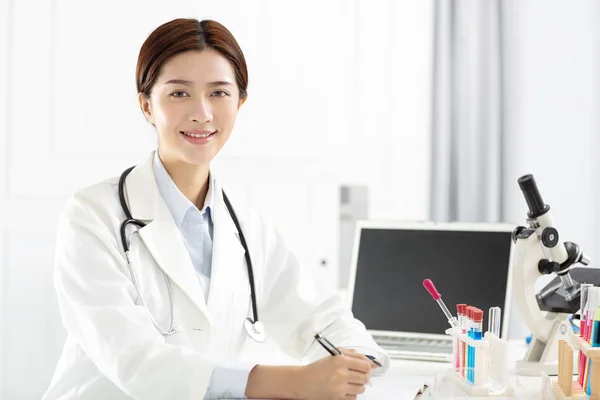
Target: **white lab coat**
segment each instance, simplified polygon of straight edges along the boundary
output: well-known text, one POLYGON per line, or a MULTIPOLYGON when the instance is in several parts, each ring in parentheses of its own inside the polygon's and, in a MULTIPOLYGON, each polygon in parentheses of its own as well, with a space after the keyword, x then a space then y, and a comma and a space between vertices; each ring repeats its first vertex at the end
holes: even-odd
MULTIPOLYGON (((247 353, 249 347, 263 346, 271 352, 274 344, 295 359, 309 362, 327 355, 312 338, 315 332, 324 329, 324 335, 340 346, 364 346, 383 352, 337 297, 325 300, 318 298, 307 270, 284 245, 280 236, 254 213, 244 211, 244 199, 230 198, 248 243, 254 270, 259 316, 269 335, 268 344, 254 345, 243 328, 245 318, 252 315, 247 269, 238 233, 226 209, 217 179, 213 214, 214 236, 212 271, 208 301, 204 301, 203 293, 182 237, 158 190, 153 171, 152 156, 132 171, 126 181, 126 192, 132 216, 148 224, 131 237, 131 259, 141 286, 141 291, 154 317, 165 330, 169 327, 170 303, 162 271, 167 273, 172 282, 175 324, 180 332, 165 338, 153 326, 145 308, 141 306, 127 268, 118 229, 125 217, 118 200, 116 178, 91 186, 76 193, 66 206, 59 223, 54 281, 61 313, 68 337, 53 379, 44 399, 203 399, 213 370, 219 362, 254 361, 247 353)), ((390 361, 384 359, 384 370, 390 361)))

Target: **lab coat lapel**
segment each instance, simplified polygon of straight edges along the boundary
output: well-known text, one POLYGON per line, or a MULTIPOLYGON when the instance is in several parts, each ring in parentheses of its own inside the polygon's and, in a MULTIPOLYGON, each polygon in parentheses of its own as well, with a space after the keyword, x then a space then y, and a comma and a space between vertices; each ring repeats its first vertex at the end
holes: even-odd
POLYGON ((129 202, 132 216, 143 221, 148 222, 146 226, 138 231, 149 251, 157 263, 169 277, 189 298, 201 312, 205 314, 208 321, 212 323, 204 298, 202 288, 195 273, 189 254, 179 230, 174 221, 166 204, 160 195, 154 175, 152 155, 147 161, 134 169, 128 177, 126 183, 129 202))
POLYGON ((241 244, 237 230, 230 215, 224 203, 220 185, 214 179, 215 193, 213 220, 214 226, 212 267, 210 289, 208 299, 208 308, 213 317, 226 314, 224 308, 233 301, 233 294, 237 287, 244 284, 248 285, 248 278, 244 256, 244 250, 241 244))

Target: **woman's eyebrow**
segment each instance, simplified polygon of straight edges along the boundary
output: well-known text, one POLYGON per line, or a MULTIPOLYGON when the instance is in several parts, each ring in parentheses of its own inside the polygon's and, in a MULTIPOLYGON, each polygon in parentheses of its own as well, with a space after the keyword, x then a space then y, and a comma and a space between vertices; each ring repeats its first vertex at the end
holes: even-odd
POLYGON ((216 86, 233 86, 233 84, 231 82, 227 81, 212 81, 214 82, 209 82, 208 85, 213 87, 216 86))
POLYGON ((192 86, 193 84, 194 83, 188 80, 178 79, 172 79, 168 81, 164 84, 180 84, 188 86, 192 86))
MULTIPOLYGON (((180 79, 171 79, 164 83, 167 84, 181 84, 187 86, 193 86, 194 82, 188 80, 180 79)), ((223 80, 219 80, 219 81, 208 82, 208 86, 212 87, 219 86, 234 86, 231 82, 223 80)))

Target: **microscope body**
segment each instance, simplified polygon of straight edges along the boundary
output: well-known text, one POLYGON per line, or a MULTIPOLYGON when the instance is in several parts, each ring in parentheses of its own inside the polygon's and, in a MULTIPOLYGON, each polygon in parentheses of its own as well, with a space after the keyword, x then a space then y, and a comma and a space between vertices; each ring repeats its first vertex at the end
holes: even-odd
POLYGON ((600 287, 600 270, 591 268, 573 268, 577 262, 587 266, 590 261, 582 252, 578 245, 571 242, 562 242, 550 212, 550 207, 542 201, 533 176, 525 175, 518 180, 529 207, 527 227, 519 226, 513 231, 512 283, 516 307, 534 337, 523 360, 517 363, 516 373, 524 375, 537 375, 542 371, 552 375, 557 375, 557 350, 559 340, 571 341, 572 329, 567 315, 576 313, 580 307, 580 283, 591 283, 600 287), (535 287, 539 276, 555 274, 555 278, 537 294, 535 287))

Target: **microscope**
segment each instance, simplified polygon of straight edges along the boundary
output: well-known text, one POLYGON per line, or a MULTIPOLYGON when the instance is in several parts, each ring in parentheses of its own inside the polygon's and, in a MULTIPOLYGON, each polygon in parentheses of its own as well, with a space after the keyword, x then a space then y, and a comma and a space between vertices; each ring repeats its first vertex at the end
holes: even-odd
POLYGON ((529 174, 519 178, 518 183, 522 191, 529 209, 527 216, 527 226, 519 226, 512 233, 513 246, 512 265, 512 282, 515 304, 527 326, 533 334, 533 338, 523 359, 517 363, 515 372, 520 375, 537 375, 541 372, 556 376, 558 369, 558 340, 565 340, 570 343, 573 332, 568 316, 577 312, 580 308, 580 284, 589 283, 600 287, 600 269, 576 267, 576 264, 588 265, 590 260, 575 243, 562 241, 550 212, 550 206, 544 203, 533 176, 529 174), (554 279, 536 294, 535 283, 543 275, 555 275, 554 279))

